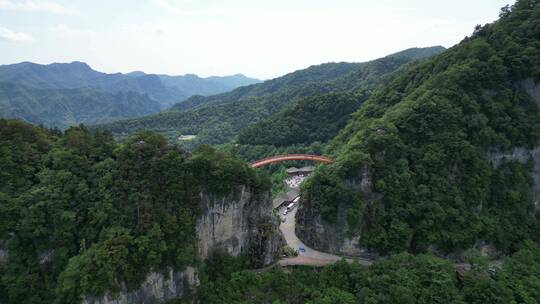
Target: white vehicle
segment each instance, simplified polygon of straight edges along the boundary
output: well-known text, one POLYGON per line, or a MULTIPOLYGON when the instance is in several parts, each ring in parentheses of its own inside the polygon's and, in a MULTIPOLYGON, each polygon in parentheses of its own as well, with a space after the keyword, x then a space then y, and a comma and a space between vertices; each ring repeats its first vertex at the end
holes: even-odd
POLYGON ((287 211, 288 210, 294 207, 294 202, 290 203, 287 207, 287 211))
POLYGON ((293 203, 297 203, 299 201, 300 197, 299 196, 297 197, 293 200, 293 203))
POLYGON ((284 216, 287 215, 288 211, 288 209, 286 209, 283 213, 284 216))

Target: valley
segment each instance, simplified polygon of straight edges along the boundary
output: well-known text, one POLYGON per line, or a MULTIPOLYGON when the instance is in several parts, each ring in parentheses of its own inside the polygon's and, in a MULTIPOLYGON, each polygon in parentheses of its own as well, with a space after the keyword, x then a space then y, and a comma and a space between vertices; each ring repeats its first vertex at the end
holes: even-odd
MULTIPOLYGON (((540 302, 540 0, 518 0, 500 10, 496 21, 471 28, 471 32, 452 47, 415 47, 371 58, 364 62, 329 62, 310 66, 264 81, 242 75, 201 77, 191 74, 175 76, 138 72, 109 74, 100 72, 80 61, 43 65, 26 62, 0 66, 0 304, 223 304, 376 304, 380 303, 533 304, 540 302)), ((190 67, 192 60, 211 72, 216 61, 202 62, 209 44, 199 43, 196 57, 185 55, 195 46, 184 42, 204 29, 174 32, 171 24, 149 24, 149 29, 140 29, 140 40, 151 39, 163 57, 172 38, 183 42, 175 47, 175 60, 165 64, 190 67)), ((215 56, 241 56, 224 26, 223 40, 211 41, 215 56)), ((336 45, 323 33, 316 33, 322 49, 329 51, 350 45, 336 45)), ((198 11, 169 10, 178 22, 194 18, 198 11)), ((233 22, 220 10, 210 10, 213 22, 233 22)), ((444 26, 438 24, 416 35, 419 39, 444 26)), ((5 30, 0 26, 0 52, 7 43, 5 30)), ((274 60, 255 53, 241 60, 274 60)), ((160 55, 143 62, 163 66, 160 55)), ((43 7, 25 5, 27 15, 43 7)), ((159 1, 158 7, 171 9, 172 3, 159 1)), ((119 20, 140 7, 134 4, 119 20)), ((238 66, 224 61, 224 71, 238 66)), ((0 14, 6 14, 7 5, 0 2, 0 14)), ((23 43, 43 43, 37 37, 23 43)), ((259 39, 244 37, 254 45, 259 39)), ((290 44, 290 52, 301 44, 290 44)), ((234 13, 235 22, 243 20, 234 13)))

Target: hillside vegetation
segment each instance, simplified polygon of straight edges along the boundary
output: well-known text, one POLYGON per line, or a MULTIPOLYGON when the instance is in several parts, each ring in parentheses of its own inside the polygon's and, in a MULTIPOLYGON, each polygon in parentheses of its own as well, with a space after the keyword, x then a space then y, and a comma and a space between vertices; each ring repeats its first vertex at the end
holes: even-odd
POLYGON ((411 49, 367 63, 331 63, 310 67, 263 83, 238 88, 228 93, 206 97, 197 97, 191 98, 174 106, 175 111, 170 111, 151 116, 120 121, 100 126, 111 131, 117 136, 130 134, 139 130, 151 130, 166 134, 173 141, 179 134, 192 134, 197 135, 197 140, 186 144, 193 146, 203 143, 212 144, 226 143, 242 129, 276 113, 288 105, 292 105, 302 98, 335 92, 352 91, 363 89, 370 89, 382 83, 387 75, 396 70, 401 66, 422 56, 428 56, 442 51, 443 47, 433 47, 424 49, 411 49))
POLYGON ((100 296, 106 291, 116 292, 125 283, 130 290, 137 287, 149 271, 169 267, 181 270, 188 265, 195 265, 197 254, 195 223, 199 212, 200 192, 225 196, 240 185, 245 185, 257 192, 269 191, 268 179, 250 169, 243 162, 204 146, 189 156, 157 134, 144 133, 135 136, 118 146, 109 134, 99 132, 91 133, 83 127, 71 128, 63 133, 35 127, 19 121, 0 120, 0 250, 9 252, 9 261, 0 260, 0 302, 5 303, 80 303, 82 295, 100 296))
POLYGON ((477 256, 471 258, 473 268, 465 273, 461 280, 457 279, 455 269, 449 261, 427 255, 419 255, 401 254, 375 263, 369 267, 343 262, 321 268, 297 267, 286 271, 279 268, 267 272, 259 273, 241 270, 235 262, 223 257, 210 262, 202 273, 202 282, 198 297, 204 304, 233 303, 284 303, 297 304, 304 303, 315 304, 396 303, 403 304, 424 303, 481 304, 536 303, 540 301, 539 283, 540 271, 540 249, 536 244, 526 243, 513 256, 506 259, 499 270, 490 269, 482 258, 477 256))
MULTIPOLYGON (((342 233, 351 236, 361 236, 361 245, 380 253, 437 251, 447 253, 468 248, 483 242, 493 244, 503 252, 514 252, 525 239, 539 240, 540 216, 533 203, 531 188, 533 181, 531 177, 532 163, 507 162, 498 167, 491 165, 488 155, 516 147, 536 148, 540 140, 540 120, 538 106, 523 86, 525 80, 538 83, 540 79, 540 4, 534 0, 520 0, 511 8, 503 8, 500 21, 476 28, 474 34, 449 50, 406 71, 368 99, 353 116, 352 120, 329 145, 328 151, 337 158, 337 163, 320 169, 306 184, 303 194, 307 202, 298 214, 307 221, 320 215, 327 225, 339 225, 342 233), (347 223, 337 223, 338 211, 346 213, 347 223), (351 185, 352 180, 358 185, 362 181, 371 188, 362 190, 351 185)), ((308 229, 305 234, 315 233, 308 229)))

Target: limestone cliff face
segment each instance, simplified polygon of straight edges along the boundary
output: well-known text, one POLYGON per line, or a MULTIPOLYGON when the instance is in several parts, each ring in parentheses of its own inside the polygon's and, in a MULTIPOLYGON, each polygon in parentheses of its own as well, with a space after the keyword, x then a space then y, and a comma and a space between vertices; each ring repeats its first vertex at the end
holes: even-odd
POLYGON ((169 269, 164 273, 159 273, 153 272, 148 274, 145 280, 136 291, 128 291, 125 287, 116 295, 107 294, 100 298, 85 298, 81 304, 125 304, 162 303, 168 300, 182 298, 189 294, 199 283, 198 277, 195 269, 191 267, 187 267, 184 271, 179 272, 169 269))
MULTIPOLYGON (((296 215, 296 234, 305 244, 317 250, 338 255, 355 257, 372 258, 376 257, 376 254, 367 250, 359 245, 360 235, 348 235, 349 228, 346 219, 349 206, 345 205, 338 205, 337 219, 335 223, 331 223, 325 222, 313 206, 315 198, 311 197, 308 192, 301 199, 300 207, 296 215)), ((347 180, 346 185, 351 188, 356 190, 364 199, 377 196, 372 190, 372 182, 368 167, 362 167, 358 175, 360 178, 347 180)))
POLYGON ((540 146, 530 149, 523 147, 516 147, 508 151, 499 151, 493 152, 489 154, 489 158, 492 165, 495 168, 499 167, 503 163, 511 161, 517 161, 524 164, 530 161, 534 161, 534 165, 533 169, 531 173, 534 183, 532 191, 533 193, 533 197, 536 208, 540 208, 540 146))
POLYGON ((234 256, 246 254, 253 258, 261 266, 267 265, 273 262, 276 254, 283 242, 278 228, 279 224, 278 220, 272 213, 272 201, 269 193, 255 194, 245 187, 241 187, 227 197, 218 197, 202 193, 201 198, 202 215, 197 223, 196 228, 199 243, 198 244, 199 255, 201 259, 205 259, 214 251, 225 251, 234 256))
POLYGON ((346 218, 347 207, 338 206, 338 219, 336 223, 328 223, 323 220, 319 214, 315 214, 312 210, 309 199, 301 201, 302 207, 298 211, 296 215, 296 227, 295 231, 298 237, 308 246, 317 250, 342 256, 348 256, 352 257, 357 256, 367 258, 375 256, 367 250, 359 245, 360 236, 350 236, 346 234, 348 230, 346 218))
POLYGON ((529 94, 530 97, 534 100, 536 104, 540 107, 540 84, 535 82, 534 79, 530 78, 525 80, 524 80, 517 83, 516 87, 524 91, 529 94))
MULTIPOLYGON (((279 227, 279 219, 272 214, 272 201, 269 193, 256 194, 246 187, 240 187, 228 196, 216 196, 205 193, 200 193, 200 206, 202 211, 196 225, 198 243, 199 257, 204 261, 213 251, 224 251, 234 256, 245 254, 251 257, 258 266, 263 266, 272 263, 283 242, 279 227)), ((130 291, 125 288, 115 295, 108 294, 99 298, 85 298, 82 304, 133 304, 162 303, 168 300, 183 298, 196 288, 199 283, 196 269, 189 267, 179 272, 169 269, 164 273, 154 272, 148 274, 145 281, 136 290, 130 291)))

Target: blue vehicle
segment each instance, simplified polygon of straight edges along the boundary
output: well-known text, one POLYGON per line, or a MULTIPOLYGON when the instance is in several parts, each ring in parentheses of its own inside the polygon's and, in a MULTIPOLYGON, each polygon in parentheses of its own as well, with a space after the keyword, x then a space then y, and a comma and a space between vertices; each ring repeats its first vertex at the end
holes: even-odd
POLYGON ((302 246, 301 246, 298 248, 299 252, 305 252, 306 251, 304 247, 302 246))

